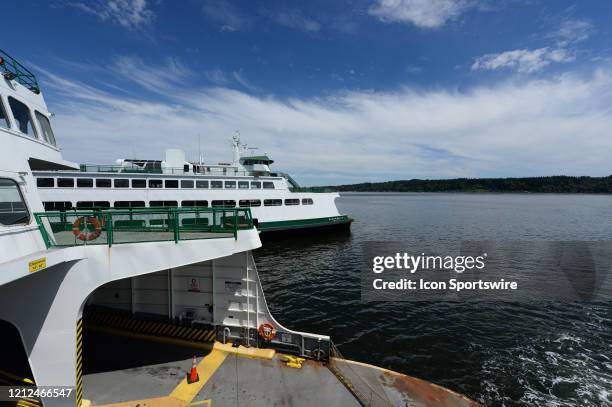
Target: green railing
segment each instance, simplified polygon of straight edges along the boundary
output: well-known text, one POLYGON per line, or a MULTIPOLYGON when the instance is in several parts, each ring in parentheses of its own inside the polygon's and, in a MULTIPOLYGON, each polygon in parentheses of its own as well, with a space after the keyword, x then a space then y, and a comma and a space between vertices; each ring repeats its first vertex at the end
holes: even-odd
POLYGON ((144 208, 79 210, 60 212, 43 212, 34 214, 47 248, 87 245, 109 245, 127 243, 191 240, 230 237, 237 238, 238 231, 254 228, 250 208, 197 208, 144 208))
POLYGON ((36 94, 40 93, 40 88, 35 75, 12 57, 2 50, 0 48, 0 68, 4 77, 10 80, 15 80, 36 94))
POLYGON ((174 167, 172 168, 166 167, 162 170, 161 168, 147 168, 136 165, 108 165, 86 164, 80 164, 79 169, 80 172, 99 173, 151 174, 180 175, 198 175, 221 176, 250 176, 254 175, 251 171, 233 170, 233 167, 216 167, 212 166, 208 167, 203 166, 196 172, 191 171, 185 172, 184 167, 174 167))

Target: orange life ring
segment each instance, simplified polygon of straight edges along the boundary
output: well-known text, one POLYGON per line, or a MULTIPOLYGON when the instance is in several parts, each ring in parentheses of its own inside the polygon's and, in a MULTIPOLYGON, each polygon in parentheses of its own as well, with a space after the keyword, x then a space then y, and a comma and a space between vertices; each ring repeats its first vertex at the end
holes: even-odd
POLYGON ((85 241, 91 241, 96 239, 100 236, 101 232, 101 225, 99 220, 95 217, 79 217, 72 225, 72 231, 75 236, 80 240, 85 241), (92 231, 87 228, 81 230, 81 226, 84 221, 93 226, 94 230, 92 231))
POLYGON ((258 330, 259 334, 263 339, 267 341, 271 341, 275 336, 276 335, 276 331, 273 325, 269 323, 264 323, 259 326, 258 330))

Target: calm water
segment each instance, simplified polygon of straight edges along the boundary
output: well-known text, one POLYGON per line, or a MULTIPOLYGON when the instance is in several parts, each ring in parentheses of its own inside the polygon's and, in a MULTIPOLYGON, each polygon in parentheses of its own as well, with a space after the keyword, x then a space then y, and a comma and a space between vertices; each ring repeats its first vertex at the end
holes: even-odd
POLYGON ((465 394, 489 406, 612 406, 612 303, 587 304, 437 303, 379 303, 361 304, 360 299, 360 267, 362 243, 369 240, 451 239, 496 240, 609 240, 612 236, 612 196, 512 194, 345 194, 337 202, 341 212, 350 214, 356 220, 349 235, 304 237, 291 240, 265 242, 254 254, 271 311, 280 322, 291 328, 330 335, 345 357, 374 364, 429 380, 465 394))

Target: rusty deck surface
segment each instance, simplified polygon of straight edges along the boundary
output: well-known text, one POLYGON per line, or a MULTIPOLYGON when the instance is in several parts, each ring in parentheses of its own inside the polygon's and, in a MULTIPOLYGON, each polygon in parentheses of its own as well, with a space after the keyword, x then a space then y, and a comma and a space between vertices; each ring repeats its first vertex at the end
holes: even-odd
POLYGON ((84 398, 91 400, 94 406, 132 407, 183 406, 296 406, 332 406, 345 407, 366 405, 373 407, 475 407, 480 405, 462 395, 423 380, 365 364, 333 358, 328 365, 307 359, 300 368, 287 367, 282 355, 277 354, 270 359, 247 357, 226 351, 222 346, 209 352, 104 335, 89 339, 90 355, 84 381, 84 398), (191 366, 193 353, 197 355, 199 376, 203 379, 198 384, 187 384, 184 379, 191 366))

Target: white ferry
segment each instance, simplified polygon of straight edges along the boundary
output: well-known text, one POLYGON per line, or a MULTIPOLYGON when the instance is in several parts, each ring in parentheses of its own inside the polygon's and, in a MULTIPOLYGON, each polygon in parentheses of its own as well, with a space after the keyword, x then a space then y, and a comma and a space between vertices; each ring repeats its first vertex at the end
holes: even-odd
POLYGON ((335 203, 338 193, 310 193, 299 192, 299 185, 288 174, 271 172, 270 165, 274 162, 267 155, 253 156, 242 156, 239 135, 232 138, 233 163, 211 165, 187 161, 182 150, 165 150, 165 160, 117 159, 117 165, 108 166, 94 165, 80 165, 79 169, 51 169, 44 165, 35 168, 34 174, 45 209, 49 211, 61 211, 90 208, 183 207, 198 207, 251 208, 256 227, 263 233, 280 232, 309 229, 349 229, 352 221, 347 215, 339 213, 335 203))
MULTIPOLYGON (((475 402, 449 390, 409 376, 341 358, 328 336, 290 330, 277 322, 268 309, 251 251, 262 245, 250 208, 162 207, 45 211, 34 173, 42 170, 78 170, 78 166, 63 159, 55 140, 48 111, 35 76, 0 49, 0 209, 0 384, 0 405, 39 406, 262 406, 273 405, 316 406, 322 405, 355 406, 478 406, 475 402), (190 356, 179 356, 178 347, 190 356), (131 357, 131 365, 121 361, 131 357)), ((70 200, 68 191, 59 199, 70 200)))

